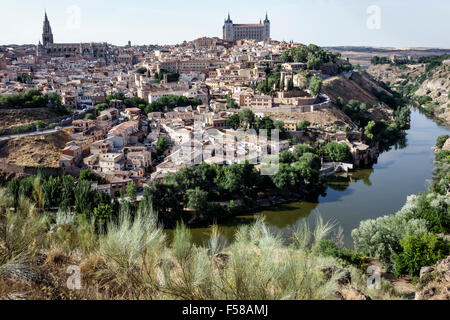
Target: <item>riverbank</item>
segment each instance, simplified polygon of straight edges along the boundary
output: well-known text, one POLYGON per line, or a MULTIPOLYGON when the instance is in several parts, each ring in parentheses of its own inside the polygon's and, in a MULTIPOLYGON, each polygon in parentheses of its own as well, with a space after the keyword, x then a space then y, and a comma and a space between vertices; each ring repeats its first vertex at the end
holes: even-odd
MULTIPOLYGON (((411 116, 411 129, 407 130, 406 145, 394 145, 389 151, 381 153, 377 163, 371 169, 362 169, 346 174, 341 174, 328 181, 325 193, 315 198, 302 198, 301 202, 295 201, 262 210, 255 215, 251 214, 246 214, 225 220, 218 227, 227 241, 232 241, 237 227, 243 223, 251 223, 259 216, 263 216, 270 228, 282 233, 286 233, 300 225, 304 220, 312 226, 319 215, 326 221, 335 221, 337 225, 343 228, 345 246, 352 248, 353 244, 351 237, 351 231, 359 226, 360 220, 373 219, 388 214, 396 212, 402 208, 406 198, 410 195, 426 191, 428 187, 427 181, 432 181, 434 166, 433 162, 435 154, 432 149, 438 136, 449 133, 450 129, 436 124, 417 109, 413 109, 411 116)), ((208 229, 204 227, 192 228, 193 237, 198 243, 202 243, 206 240, 205 233, 208 229)))

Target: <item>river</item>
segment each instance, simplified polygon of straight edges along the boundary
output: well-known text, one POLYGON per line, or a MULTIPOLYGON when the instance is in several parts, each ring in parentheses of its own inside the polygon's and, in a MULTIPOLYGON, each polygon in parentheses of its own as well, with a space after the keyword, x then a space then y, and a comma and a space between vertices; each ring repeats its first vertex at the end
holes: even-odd
MULTIPOLYGON (((342 228, 346 246, 352 247, 351 231, 359 226, 360 221, 394 213, 400 209, 405 203, 407 196, 426 191, 432 177, 434 153, 432 149, 438 136, 449 133, 450 128, 438 125, 417 110, 411 110, 411 129, 407 131, 406 146, 401 147, 395 146, 388 151, 381 154, 377 163, 370 169, 357 170, 346 175, 339 175, 328 181, 325 195, 295 203, 281 205, 259 213, 255 215, 235 217, 223 223, 219 226, 222 235, 231 241, 238 226, 247 223, 253 222, 259 214, 264 216, 267 224, 276 230, 285 233, 289 232, 303 221, 314 224, 319 215, 326 221, 331 221, 342 228)), ((202 243, 207 239, 210 230, 206 228, 193 228, 192 232, 195 243, 202 243)))

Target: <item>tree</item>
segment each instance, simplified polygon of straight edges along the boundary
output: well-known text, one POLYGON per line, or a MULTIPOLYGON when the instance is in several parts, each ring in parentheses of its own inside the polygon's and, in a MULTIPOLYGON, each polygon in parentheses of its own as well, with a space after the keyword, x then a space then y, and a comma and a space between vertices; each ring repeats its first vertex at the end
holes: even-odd
POLYGON ((302 121, 301 121, 297 124, 297 128, 300 129, 308 129, 308 127, 312 124, 308 121, 304 120, 302 121))
POLYGON ((293 153, 287 150, 284 150, 279 153, 279 162, 282 163, 288 164, 292 163, 295 159, 293 153))
POLYGON ((99 178, 95 173, 88 169, 84 169, 80 171, 80 173, 79 180, 90 181, 90 182, 94 182, 99 180, 99 178))
POLYGON ((300 144, 294 147, 294 149, 293 154, 296 160, 300 159, 301 156, 305 153, 315 153, 315 152, 314 148, 307 144, 300 144))
POLYGON ((128 201, 132 203, 136 202, 136 186, 134 182, 130 181, 127 185, 125 196, 128 200, 128 201))
POLYGON ((42 185, 44 193, 44 199, 45 207, 47 208, 58 207, 61 201, 61 193, 62 195, 61 187, 61 183, 59 178, 49 177, 51 178, 46 179, 43 180, 42 185))
POLYGON ((93 213, 97 223, 101 226, 104 226, 107 221, 110 220, 114 213, 114 212, 113 208, 111 204, 99 204, 95 209, 94 207, 93 213))
POLYGON ((168 151, 169 146, 169 142, 167 138, 165 137, 160 137, 157 143, 157 151, 158 155, 162 155, 164 154, 167 149, 168 151))
POLYGON ((276 120, 275 122, 274 120, 274 125, 275 129, 279 130, 281 132, 285 132, 284 123, 282 120, 276 120))
POLYGON ((276 174, 272 176, 272 180, 274 184, 278 189, 282 190, 289 189, 295 186, 296 184, 296 177, 293 169, 290 164, 281 163, 276 174))
POLYGON ((139 74, 143 75, 148 71, 145 67, 141 67, 139 68, 135 71, 139 74))
POLYGON ((208 193, 204 191, 203 191, 198 187, 196 188, 187 190, 186 193, 188 201, 187 205, 189 209, 193 210, 197 212, 205 212, 207 208, 208 203, 207 200, 208 193))
POLYGON ((235 102, 233 98, 228 95, 226 97, 227 102, 226 104, 227 108, 232 109, 238 109, 239 107, 239 105, 235 102))
POLYGON ((173 224, 179 218, 182 211, 175 187, 175 186, 152 181, 148 186, 144 188, 143 198, 140 204, 140 208, 148 212, 152 210, 158 214, 158 218, 159 222, 166 224, 173 224))
POLYGON ((310 81, 309 89, 312 96, 316 96, 321 92, 323 83, 321 78, 314 76, 310 81))
POLYGON ((235 130, 237 130, 240 126, 241 122, 239 114, 234 114, 228 118, 226 122, 227 127, 231 128, 235 130))
POLYGON ((374 134, 374 129, 376 125, 375 121, 370 121, 365 128, 364 131, 365 136, 370 140, 373 141, 375 137, 374 134))
POLYGON ((17 208, 19 202, 20 192, 20 182, 15 176, 13 179, 8 182, 7 189, 9 194, 13 199, 14 204, 14 208, 17 208))
POLYGON ((248 109, 245 109, 239 114, 240 118, 241 126, 246 129, 248 128, 252 128, 255 121, 255 116, 252 110, 248 109))
POLYGON ((308 153, 304 153, 298 160, 298 162, 303 162, 307 164, 307 166, 315 170, 320 170, 322 165, 321 164, 321 159, 316 154, 307 152, 308 153))
POLYGON ((96 116, 99 116, 101 112, 109 108, 109 105, 106 103, 100 103, 102 104, 98 104, 94 107, 96 107, 96 116))
POLYGON ((80 180, 74 190, 75 206, 75 213, 89 215, 91 212, 93 200, 92 199, 91 182, 83 180, 80 180))
POLYGON ((337 162, 348 162, 352 160, 352 157, 351 152, 349 146, 344 143, 331 142, 326 145, 326 152, 332 161, 337 162))

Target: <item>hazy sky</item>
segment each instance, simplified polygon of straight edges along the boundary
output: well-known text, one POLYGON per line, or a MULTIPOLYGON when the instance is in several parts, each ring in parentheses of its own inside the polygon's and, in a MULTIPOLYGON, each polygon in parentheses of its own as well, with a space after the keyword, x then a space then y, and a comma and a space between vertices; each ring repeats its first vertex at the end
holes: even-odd
POLYGON ((222 36, 222 28, 225 17, 229 10, 233 23, 256 23, 268 12, 272 24, 271 35, 273 39, 317 44, 323 46, 346 45, 361 45, 407 47, 435 47, 450 48, 450 1, 446 0, 270 0, 230 0, 226 1, 204 0, 65 0, 22 0, 16 1, 0 0, 0 44, 13 44, 36 43, 41 39, 43 17, 45 7, 52 26, 55 42, 81 42, 104 41, 123 46, 129 39, 134 44, 172 44, 195 39, 202 36, 222 36))

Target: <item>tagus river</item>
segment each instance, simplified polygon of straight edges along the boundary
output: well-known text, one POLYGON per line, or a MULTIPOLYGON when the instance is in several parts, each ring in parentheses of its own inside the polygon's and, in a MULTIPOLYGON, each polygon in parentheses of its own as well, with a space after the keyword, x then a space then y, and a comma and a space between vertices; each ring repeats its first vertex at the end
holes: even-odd
MULTIPOLYGON (((450 129, 439 125, 415 109, 411 112, 411 129, 407 132, 406 145, 393 147, 388 151, 381 154, 377 163, 370 169, 365 169, 334 177, 328 181, 325 195, 305 200, 301 202, 281 205, 259 213, 255 215, 234 217, 224 222, 220 225, 221 234, 226 237, 228 241, 232 241, 236 230, 239 225, 250 223, 254 221, 258 215, 264 216, 267 223, 274 229, 285 233, 290 231, 304 221, 313 225, 319 215, 326 221, 332 221, 343 228, 344 239, 346 246, 352 247, 351 231, 359 226, 360 221, 394 213, 403 207, 407 196, 426 191, 432 177, 434 153, 432 149, 438 136, 449 133, 450 129)), ((208 239, 210 231, 208 228, 192 228, 192 232, 195 243, 201 243, 208 239)))

